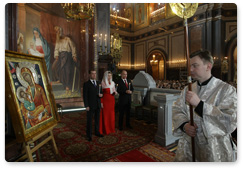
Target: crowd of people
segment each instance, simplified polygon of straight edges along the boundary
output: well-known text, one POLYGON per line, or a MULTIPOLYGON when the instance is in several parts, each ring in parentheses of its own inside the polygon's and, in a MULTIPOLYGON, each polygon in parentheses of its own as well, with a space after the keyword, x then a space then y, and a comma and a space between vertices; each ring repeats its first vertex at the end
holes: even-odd
MULTIPOLYGON (((181 81, 177 80, 157 80, 156 83, 156 87, 158 88, 173 89, 179 90, 183 90, 188 84, 185 80, 181 81)), ((233 82, 226 82, 229 84, 237 89, 237 83, 233 82)))
POLYGON ((187 84, 187 83, 186 81, 172 80, 157 80, 156 83, 156 87, 158 88, 173 89, 179 90, 183 90, 184 88, 187 84))

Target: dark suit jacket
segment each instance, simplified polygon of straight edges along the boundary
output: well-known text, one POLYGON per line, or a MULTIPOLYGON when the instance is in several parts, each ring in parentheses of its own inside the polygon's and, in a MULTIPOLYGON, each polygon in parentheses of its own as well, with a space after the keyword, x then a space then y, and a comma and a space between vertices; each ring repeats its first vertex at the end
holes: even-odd
MULTIPOLYGON (((126 89, 127 91, 129 87, 127 88, 123 80, 121 79, 119 79, 118 82, 118 86, 117 91, 119 94, 119 105, 129 104, 127 103, 131 104, 131 94, 127 94, 126 91, 126 89)), ((132 86, 131 80, 127 79, 128 87, 130 82, 130 90, 132 91, 134 90, 133 88, 133 84, 132 86)))
MULTIPOLYGON (((90 109, 96 109, 101 107, 101 103, 99 95, 99 88, 100 82, 98 81, 96 81, 97 86, 95 87, 93 83, 89 80, 88 81, 84 83, 83 88, 83 95, 84 103, 85 107, 90 107, 90 109)), ((100 94, 103 94, 101 85, 100 88, 100 94)))

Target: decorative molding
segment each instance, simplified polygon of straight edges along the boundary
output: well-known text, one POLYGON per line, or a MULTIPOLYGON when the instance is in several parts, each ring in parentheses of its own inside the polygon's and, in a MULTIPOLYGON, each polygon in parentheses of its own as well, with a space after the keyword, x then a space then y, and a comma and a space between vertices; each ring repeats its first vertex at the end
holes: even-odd
POLYGON ((230 39, 231 41, 232 35, 233 37, 236 33, 237 35, 237 22, 226 22, 225 27, 225 31, 226 29, 225 34, 225 38, 226 36, 225 42, 229 41, 230 39))
POLYGON ((168 46, 167 42, 168 40, 168 36, 163 36, 161 39, 161 37, 150 40, 147 41, 147 54, 151 52, 152 50, 157 49, 161 49, 165 52, 169 52, 167 51, 166 50, 168 46))
MULTIPOLYGON (((161 33, 168 34, 177 30, 183 28, 183 23, 182 19, 176 16, 175 17, 167 18, 169 19, 159 21, 150 25, 149 26, 135 32, 128 32, 120 30, 119 29, 119 34, 122 36, 123 40, 128 41, 135 43, 140 40, 143 40, 157 36, 159 36, 161 33)), ((231 4, 231 8, 222 8, 222 4, 215 4, 212 3, 208 4, 203 4, 199 6, 197 11, 194 16, 188 19, 189 28, 191 26, 210 21, 214 21, 219 19, 226 20, 236 21, 237 19, 237 9, 234 9, 232 5, 231 4)))

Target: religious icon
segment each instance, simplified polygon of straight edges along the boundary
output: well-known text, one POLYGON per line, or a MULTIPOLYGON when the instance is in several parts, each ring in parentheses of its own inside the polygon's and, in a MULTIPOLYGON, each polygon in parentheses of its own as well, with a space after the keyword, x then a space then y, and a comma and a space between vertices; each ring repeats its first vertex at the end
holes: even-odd
POLYGON ((135 21, 136 25, 140 25, 144 23, 145 15, 144 17, 145 13, 144 12, 145 8, 144 4, 136 4, 135 9, 136 12, 135 17, 135 21))
POLYGON ((19 54, 14 55, 10 52, 6 52, 6 81, 10 82, 6 87, 6 91, 8 94, 8 96, 13 95, 13 97, 8 97, 12 101, 8 102, 8 106, 10 114, 13 119, 13 124, 23 135, 25 140, 37 133, 43 130, 49 126, 54 125, 57 121, 55 102, 47 79, 47 71, 45 66, 43 66, 45 63, 43 57, 25 56, 24 54, 18 55, 19 54))

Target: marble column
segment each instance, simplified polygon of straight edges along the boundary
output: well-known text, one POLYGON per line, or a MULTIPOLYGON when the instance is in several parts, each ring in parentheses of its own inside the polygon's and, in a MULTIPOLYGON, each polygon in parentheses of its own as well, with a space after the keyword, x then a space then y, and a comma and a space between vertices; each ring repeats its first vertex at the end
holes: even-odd
POLYGON ((167 146, 175 142, 178 138, 173 136, 172 133, 173 126, 172 125, 172 108, 173 102, 180 96, 166 93, 162 93, 157 96, 154 96, 154 98, 158 103, 158 128, 157 132, 155 136, 155 142, 161 145, 162 146, 167 146))

